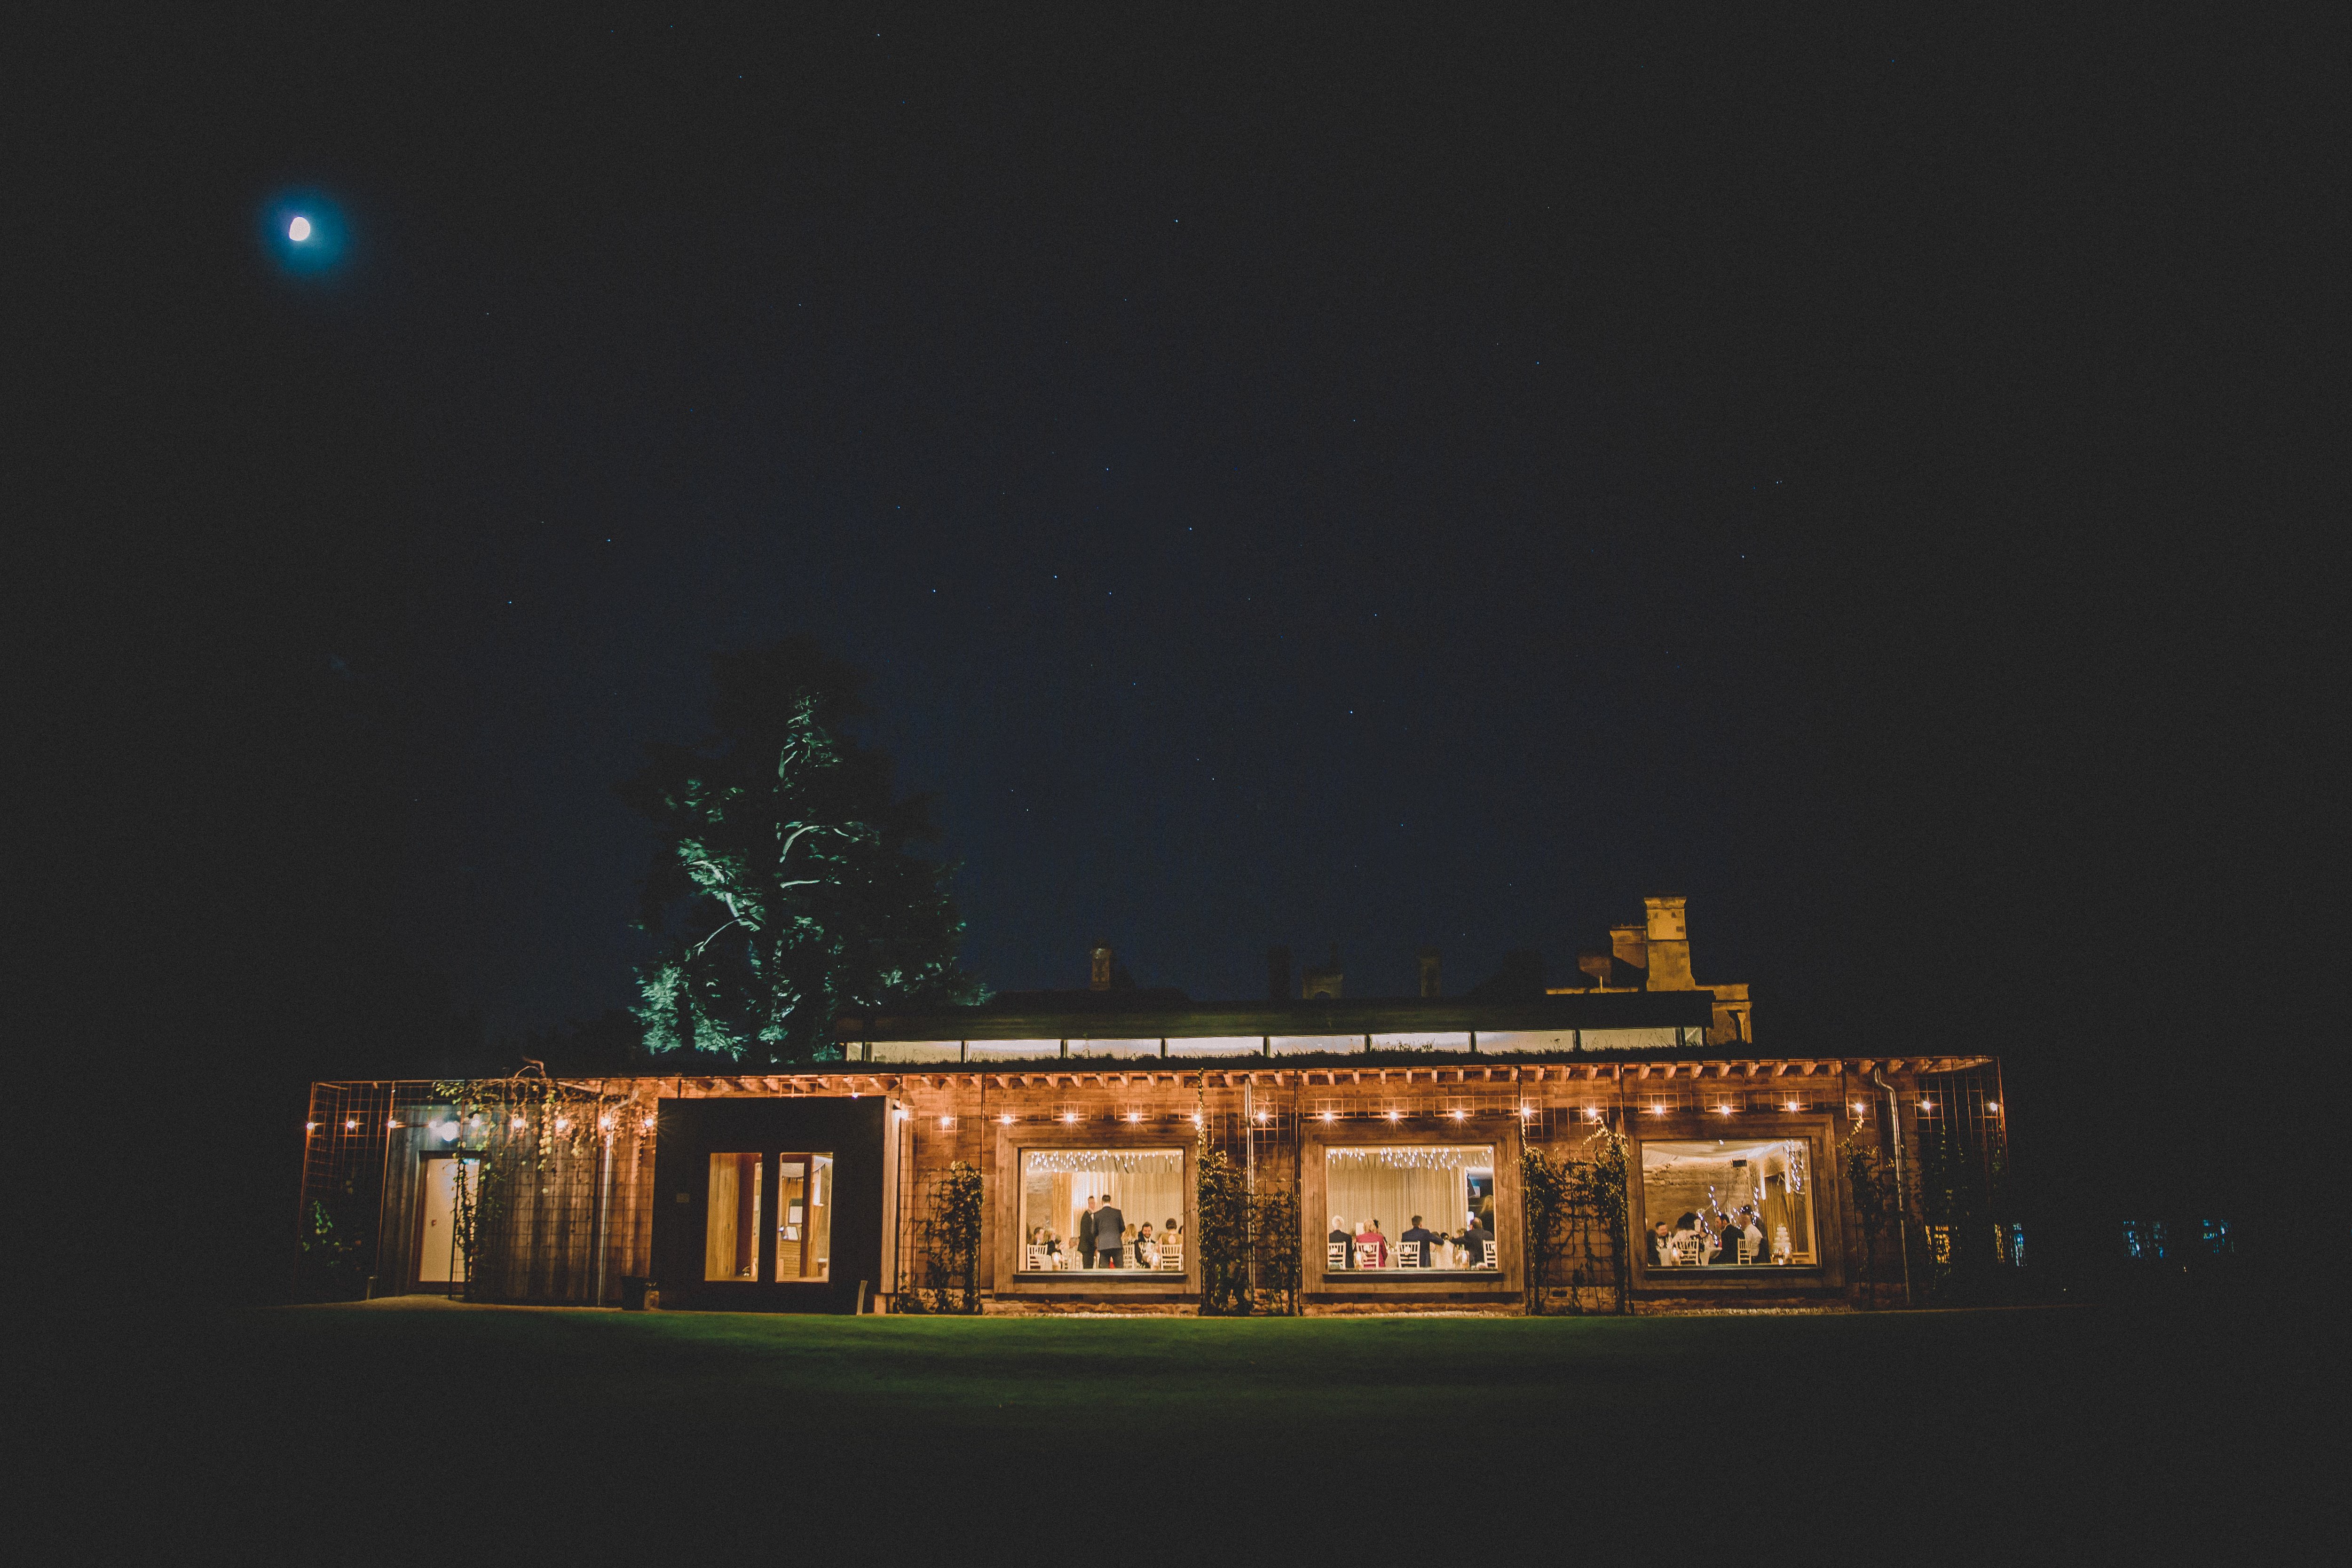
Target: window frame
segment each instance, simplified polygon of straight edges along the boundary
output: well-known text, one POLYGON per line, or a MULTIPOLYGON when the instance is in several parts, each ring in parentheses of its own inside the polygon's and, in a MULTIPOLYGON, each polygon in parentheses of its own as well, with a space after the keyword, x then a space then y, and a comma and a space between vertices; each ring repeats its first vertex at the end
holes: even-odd
POLYGON ((1199 1258, 1191 1239, 1197 1232, 1196 1145, 1188 1124, 1174 1136, 1168 1128, 1108 1127, 1097 1117, 1074 1125, 1056 1124, 999 1125, 995 1128, 993 1199, 984 1210, 994 1237, 983 1239, 983 1254, 992 1262, 992 1289, 997 1294, 1034 1297, 1153 1294, 1173 1297, 1197 1296, 1201 1280, 1199 1258), (1105 1270, 1040 1272, 1021 1270, 1023 1161, 1027 1152, 1088 1150, 1142 1153, 1172 1149, 1181 1155, 1181 1218, 1187 1240, 1181 1270, 1105 1270))
POLYGON ((1509 1112, 1482 1113, 1466 1124, 1448 1122, 1441 1128, 1426 1125, 1441 1119, 1424 1112, 1394 1123, 1356 1115, 1332 1124, 1309 1123, 1299 1140, 1302 1288, 1307 1296, 1332 1299, 1361 1295, 1436 1292, 1450 1299, 1518 1296, 1524 1292, 1525 1267, 1518 1164, 1523 1143, 1521 1119, 1509 1112), (1328 1221, 1328 1151, 1341 1147, 1421 1146, 1491 1145, 1495 1151, 1496 1266, 1493 1270, 1329 1270, 1326 1249, 1328 1221))
MULTIPOLYGON (((807 1273, 806 1220, 801 1242, 803 1272, 791 1277, 780 1277, 777 1261, 783 1244, 781 1235, 783 1209, 781 1203, 783 1165, 795 1159, 803 1166, 804 1214, 807 1175, 820 1156, 828 1162, 837 1186, 839 1166, 838 1150, 780 1149, 759 1146, 711 1148, 703 1155, 706 1181, 710 1160, 750 1155, 760 1161, 760 1183, 757 1210, 762 1239, 754 1249, 752 1278, 710 1279, 706 1275, 693 1283, 696 1290, 740 1291, 770 1286, 831 1288, 831 1274, 821 1277, 807 1273)), ((701 1249, 707 1258, 711 1216, 707 1197, 702 1204, 701 1249)), ((832 1202, 827 1202, 828 1266, 831 1257, 832 1202)))
POLYGON ((1844 1210, 1828 1160, 1834 1145, 1835 1118, 1827 1113, 1739 1111, 1729 1118, 1677 1108, 1660 1117, 1628 1106, 1628 1281, 1636 1290, 1681 1295, 1702 1291, 1748 1291, 1778 1285, 1810 1291, 1843 1281, 1844 1210), (1645 1145, 1711 1142, 1726 1138, 1727 1125, 1743 1141, 1803 1141, 1813 1176, 1811 1215, 1816 1260, 1809 1264, 1763 1264, 1652 1268, 1643 1239, 1654 1220, 1647 1209, 1647 1185, 1643 1174, 1645 1145))

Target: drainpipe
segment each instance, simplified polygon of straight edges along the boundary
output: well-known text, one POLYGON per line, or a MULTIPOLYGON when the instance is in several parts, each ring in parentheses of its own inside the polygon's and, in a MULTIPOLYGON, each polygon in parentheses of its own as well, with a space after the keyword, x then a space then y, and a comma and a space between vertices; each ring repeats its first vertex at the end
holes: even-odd
POLYGON ((1905 1191, 1899 1102, 1895 1091, 1878 1069, 1873 1068, 1871 1074, 1872 1082, 1885 1093, 1888 1100, 1893 1146, 1898 1229, 1898 1244, 1901 1250, 1906 1308, 1914 1304, 1908 1258, 1906 1207, 1905 1191))

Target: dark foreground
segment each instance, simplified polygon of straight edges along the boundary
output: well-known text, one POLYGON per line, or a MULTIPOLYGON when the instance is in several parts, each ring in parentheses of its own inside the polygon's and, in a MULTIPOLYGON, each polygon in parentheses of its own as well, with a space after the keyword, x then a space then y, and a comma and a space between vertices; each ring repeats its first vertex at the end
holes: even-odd
POLYGON ((2337 1485, 2346 1415, 2305 1333, 2238 1313, 2132 1314, 2088 1309, 1813 1317, 1328 1321, 837 1319, 539 1311, 387 1303, 151 1320, 85 1410, 97 1438, 79 1457, 94 1507, 55 1516, 60 1547, 126 1529, 181 1555, 226 1546, 254 1560, 740 1556, 769 1561, 890 1556, 909 1546, 984 1560, 1209 1554, 1386 1560, 1402 1551, 1568 1558, 1612 1542, 1677 1556, 1818 1554, 1823 1561, 2113 1554, 2127 1541, 2166 1559, 2278 1534, 2337 1485))

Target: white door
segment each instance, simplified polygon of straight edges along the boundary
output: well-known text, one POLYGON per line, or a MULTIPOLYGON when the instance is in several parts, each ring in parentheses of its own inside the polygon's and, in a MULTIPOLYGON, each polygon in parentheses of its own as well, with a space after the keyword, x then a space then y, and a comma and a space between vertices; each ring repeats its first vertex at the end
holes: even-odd
MULTIPOLYGON (((466 1281, 466 1261, 456 1243, 456 1180, 460 1159, 440 1158, 424 1161, 421 1223, 416 1277, 420 1284, 448 1284, 466 1281)), ((475 1190, 479 1161, 465 1160, 469 1190, 475 1190)))

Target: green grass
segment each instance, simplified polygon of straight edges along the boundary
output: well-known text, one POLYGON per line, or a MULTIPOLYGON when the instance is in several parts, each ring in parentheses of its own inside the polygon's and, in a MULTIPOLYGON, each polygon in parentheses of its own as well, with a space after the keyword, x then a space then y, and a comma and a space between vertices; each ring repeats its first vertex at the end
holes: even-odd
POLYGON ((1128 1509, 1160 1546, 1229 1530, 1310 1556, 1351 1516, 1378 1520, 1383 1547, 1453 1542, 1463 1518, 1484 1518, 1489 1544, 1542 1547, 1568 1519, 1587 1534, 1634 1528, 1664 1504, 1737 1513, 1740 1495, 1843 1519, 1865 1500, 1916 1528, 1986 1532, 2018 1511, 2179 1520, 2210 1490, 2217 1444, 2239 1458, 2281 1429, 2279 1406, 2255 1420, 2244 1398, 2298 1399, 2263 1381, 2262 1339, 2233 1320, 2133 1317, 2078 1310, 1798 1317, 1297 1320, 846 1318, 539 1311, 383 1304, 286 1309, 184 1322, 148 1347, 177 1368, 163 1413, 202 1498, 264 1500, 237 1516, 268 1530, 433 1498, 526 1496, 547 1528, 588 1545, 625 1539, 652 1550, 689 1537, 755 1547, 773 1508, 790 1506, 811 1532, 863 1547, 885 1538, 947 1542, 1024 1520, 1065 1545, 1087 1541, 1094 1516, 1128 1509))

